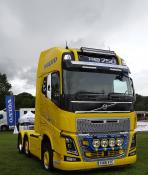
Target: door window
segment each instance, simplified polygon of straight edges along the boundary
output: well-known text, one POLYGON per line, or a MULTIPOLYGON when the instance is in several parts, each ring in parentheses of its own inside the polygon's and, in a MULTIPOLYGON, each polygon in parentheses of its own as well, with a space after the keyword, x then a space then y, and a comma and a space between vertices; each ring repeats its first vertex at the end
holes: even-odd
POLYGON ((52 100, 53 102, 58 103, 59 103, 60 93, 60 79, 59 72, 54 72, 49 74, 47 74, 49 75, 45 77, 43 81, 42 89, 42 93, 48 98, 52 100))

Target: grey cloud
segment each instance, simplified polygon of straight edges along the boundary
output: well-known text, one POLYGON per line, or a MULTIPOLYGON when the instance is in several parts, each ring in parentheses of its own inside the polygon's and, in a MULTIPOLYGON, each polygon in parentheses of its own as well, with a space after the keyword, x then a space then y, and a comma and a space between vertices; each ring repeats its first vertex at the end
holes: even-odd
MULTIPOLYGON (((8 79, 14 80, 17 76, 17 78, 26 80, 26 88, 30 83, 30 86, 34 86, 35 82, 35 74, 39 55, 42 50, 55 46, 65 46, 65 41, 66 39, 71 47, 77 47, 84 46, 100 48, 106 48, 109 46, 107 40, 109 37, 114 35, 123 29, 127 30, 127 26, 137 22, 137 18, 142 18, 144 8, 144 15, 147 15, 146 5, 148 7, 148 1, 143 0, 140 4, 138 0, 90 0, 61 0, 63 1, 55 0, 31 0, 27 1, 19 0, 1 0, 0 3, 0 72, 4 72, 8 74, 8 79)), ((128 35, 125 36, 124 44, 128 44, 128 35)), ((120 41, 120 35, 118 41, 120 41)))
POLYGON ((18 66, 17 63, 16 64, 15 59, 12 59, 5 57, 4 58, 0 57, 0 71, 1 73, 5 73, 10 81, 11 80, 12 80, 16 78, 26 80, 26 83, 29 85, 33 85, 33 86, 35 85, 36 73, 36 68, 35 66, 29 67, 24 67, 22 64, 20 67, 20 63, 18 66))
POLYGON ((7 74, 7 76, 11 79, 13 79, 16 75, 17 77, 17 73, 19 69, 19 66, 15 63, 15 59, 10 59, 9 57, 5 57, 4 55, 4 57, 0 56, 0 72, 3 73, 7 74))
POLYGON ((134 75, 133 76, 135 87, 136 93, 141 94, 147 94, 148 97, 148 91, 147 93, 148 85, 148 80, 147 82, 148 78, 148 70, 144 70, 140 72, 139 72, 134 75))
MULTIPOLYGON (((90 47, 90 43, 92 40, 92 38, 79 38, 75 40, 71 40, 68 42, 68 46, 71 47, 79 48, 83 46, 84 47, 90 47)), ((97 45, 98 48, 105 48, 105 40, 104 42, 102 38, 97 45)), ((92 41, 91 47, 95 47, 93 44, 93 43, 92 41)))
POLYGON ((105 30, 110 30, 111 28, 120 27, 128 17, 131 9, 132 1, 128 1, 128 6, 127 1, 115 0, 110 1, 106 0, 95 0, 91 1, 81 0, 82 1, 76 0, 77 1, 67 0, 60 1, 54 0, 46 0, 42 1, 30 0, 29 3, 25 1, 16 0, 10 1, 6 1, 8 8, 10 8, 16 16, 19 16, 24 26, 24 32, 33 36, 37 34, 40 35, 44 35, 44 32, 50 36, 55 35, 54 37, 56 38, 55 32, 57 32, 57 35, 68 31, 68 32, 79 29, 80 30, 89 30, 88 28, 94 27, 93 25, 97 23, 96 27, 98 27, 98 31, 106 27, 105 30))
POLYGON ((27 80, 26 81, 26 82, 28 85, 35 86, 36 74, 36 68, 34 67, 29 67, 25 69, 24 68, 21 72, 20 70, 18 77, 21 79, 27 80))

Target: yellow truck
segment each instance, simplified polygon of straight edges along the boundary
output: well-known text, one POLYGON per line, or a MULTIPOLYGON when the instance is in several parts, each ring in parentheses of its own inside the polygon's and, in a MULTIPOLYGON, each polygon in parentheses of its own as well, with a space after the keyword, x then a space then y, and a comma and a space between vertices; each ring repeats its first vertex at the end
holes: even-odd
POLYGON ((135 94, 132 79, 129 77, 130 71, 123 59, 118 56, 114 51, 97 49, 82 47, 79 49, 67 48, 51 48, 42 52, 39 59, 37 74, 36 89, 35 124, 34 130, 22 130, 18 135, 18 149, 20 153, 24 153, 28 156, 33 155, 40 159, 43 165, 46 170, 53 170, 53 168, 64 170, 82 170, 130 164, 136 163, 136 135, 135 131, 137 118, 134 110, 135 94))

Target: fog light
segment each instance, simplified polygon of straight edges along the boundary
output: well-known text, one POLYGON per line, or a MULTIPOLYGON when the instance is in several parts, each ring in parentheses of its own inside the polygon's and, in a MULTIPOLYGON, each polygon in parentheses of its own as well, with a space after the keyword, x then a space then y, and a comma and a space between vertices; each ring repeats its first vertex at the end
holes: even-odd
POLYGON ((64 156, 64 161, 74 162, 79 161, 80 161, 80 158, 77 158, 68 156, 64 156))
POLYGON ((104 149, 105 148, 108 146, 108 140, 106 139, 102 139, 101 141, 101 145, 104 149))
POLYGON ((124 139, 122 138, 117 138, 116 141, 117 146, 122 146, 124 141, 124 139))
POLYGON ((100 147, 100 140, 98 139, 94 139, 92 145, 93 143, 93 147, 96 148, 100 147))
POLYGON ((110 147, 114 147, 116 142, 114 138, 110 138, 109 141, 109 145, 110 147))

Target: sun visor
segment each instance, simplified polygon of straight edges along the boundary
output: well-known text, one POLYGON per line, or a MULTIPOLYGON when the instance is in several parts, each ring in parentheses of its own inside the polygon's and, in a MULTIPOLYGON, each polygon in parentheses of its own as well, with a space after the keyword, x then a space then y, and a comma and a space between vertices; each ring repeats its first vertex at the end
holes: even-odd
POLYGON ((106 71, 121 72, 130 73, 130 71, 128 67, 127 66, 112 64, 100 63, 94 62, 78 61, 68 61, 70 60, 66 61, 64 67, 66 68, 70 68, 68 69, 72 68, 87 69, 91 69, 102 70, 106 71))

